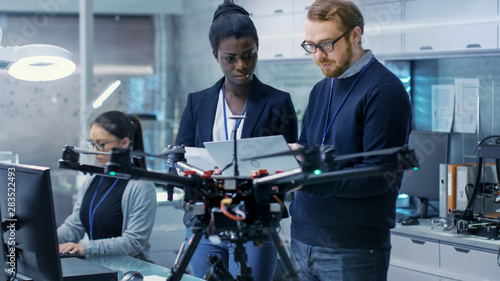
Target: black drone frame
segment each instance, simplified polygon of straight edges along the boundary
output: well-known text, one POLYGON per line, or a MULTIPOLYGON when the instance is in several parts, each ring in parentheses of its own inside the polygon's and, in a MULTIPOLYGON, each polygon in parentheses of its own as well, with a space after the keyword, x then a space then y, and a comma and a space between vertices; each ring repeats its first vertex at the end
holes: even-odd
MULTIPOLYGON (((272 202, 275 195, 282 194, 304 184, 324 183, 352 178, 376 176, 416 168, 418 164, 413 151, 406 146, 370 152, 339 156, 335 157, 331 150, 314 147, 309 147, 293 153, 302 155, 303 160, 300 168, 273 175, 264 175, 253 178, 237 176, 232 177, 207 175, 201 170, 189 165, 184 158, 184 147, 170 147, 160 155, 154 155, 123 149, 113 148, 109 154, 111 158, 105 167, 98 167, 79 163, 79 153, 107 153, 81 149, 66 145, 59 163, 60 168, 76 170, 85 173, 132 179, 143 179, 178 187, 183 189, 185 193, 184 200, 188 208, 197 208, 195 225, 190 228, 193 236, 184 254, 180 252, 166 281, 177 281, 181 279, 197 246, 204 235, 217 235, 223 240, 229 240, 235 244, 235 260, 240 263, 240 271, 236 280, 252 280, 250 268, 246 266, 246 254, 243 244, 248 241, 259 243, 267 239, 271 240, 277 251, 283 272, 288 281, 298 281, 297 271, 276 231, 281 217, 281 209, 271 208, 271 205, 280 204, 272 202), (327 170, 328 166, 336 161, 357 157, 366 157, 374 155, 397 155, 397 161, 385 165, 345 170, 333 171, 316 174, 315 170, 327 170), (163 157, 172 163, 186 170, 196 171, 186 177, 170 173, 161 173, 146 171, 132 166, 130 157, 146 157, 163 157), (218 207, 223 207, 222 200, 231 197, 235 205, 244 204, 249 217, 241 221, 229 221, 222 216, 218 207)), ((227 268, 220 273, 220 268, 211 273, 214 279, 219 274, 227 273, 227 268)), ((220 264, 215 257, 210 257, 208 262, 213 266, 220 264)))

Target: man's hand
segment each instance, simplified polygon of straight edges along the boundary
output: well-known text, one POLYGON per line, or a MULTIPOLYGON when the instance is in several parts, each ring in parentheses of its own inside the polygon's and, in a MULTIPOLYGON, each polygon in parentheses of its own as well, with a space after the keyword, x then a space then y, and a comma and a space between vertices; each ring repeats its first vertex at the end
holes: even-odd
MULTIPOLYGON (((303 146, 297 143, 288 143, 289 148, 293 151, 298 150, 303 148, 303 146)), ((297 155, 295 156, 297 160, 298 161, 300 162, 303 161, 302 155, 297 155)))
MULTIPOLYGON (((303 146, 297 143, 288 143, 289 148, 293 151, 295 151, 303 148, 303 146)), ((302 188, 302 185, 298 186, 293 188, 294 189, 289 190, 289 192, 293 192, 298 190, 302 188)), ((304 160, 303 159, 302 155, 297 155, 295 156, 297 160, 298 161, 300 162, 304 160)))

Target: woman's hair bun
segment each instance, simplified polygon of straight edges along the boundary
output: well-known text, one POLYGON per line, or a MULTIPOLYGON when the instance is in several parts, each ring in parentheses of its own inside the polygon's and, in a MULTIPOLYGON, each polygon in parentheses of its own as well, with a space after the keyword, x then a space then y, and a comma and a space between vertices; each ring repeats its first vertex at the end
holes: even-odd
POLYGON ((225 0, 223 4, 220 5, 214 14, 212 22, 213 22, 218 18, 223 15, 230 14, 240 14, 244 15, 249 16, 249 13, 243 8, 235 4, 233 0, 225 0))

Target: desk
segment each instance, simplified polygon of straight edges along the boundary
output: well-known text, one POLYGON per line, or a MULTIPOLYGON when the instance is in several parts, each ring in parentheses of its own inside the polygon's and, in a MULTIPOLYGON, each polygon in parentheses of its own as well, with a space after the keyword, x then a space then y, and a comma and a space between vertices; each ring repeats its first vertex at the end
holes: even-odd
POLYGON ((391 238, 392 248, 388 280, 403 280, 407 281, 422 280, 428 281, 433 280, 439 281, 448 280, 499 280, 500 272, 498 257, 500 245, 500 240, 489 240, 485 237, 466 234, 458 234, 455 229, 448 231, 432 228, 429 219, 420 219, 420 225, 405 226, 398 224, 391 232, 391 238))
MULTIPOLYGON (((143 276, 156 275, 161 276, 166 278, 170 274, 170 269, 154 264, 150 263, 128 256, 105 256, 101 257, 95 256, 88 256, 86 260, 97 264, 117 271, 119 279, 122 275, 122 274, 128 271, 136 271, 140 272, 143 276)), ((202 281, 203 279, 198 278, 185 274, 184 274, 181 280, 184 281, 202 281)))

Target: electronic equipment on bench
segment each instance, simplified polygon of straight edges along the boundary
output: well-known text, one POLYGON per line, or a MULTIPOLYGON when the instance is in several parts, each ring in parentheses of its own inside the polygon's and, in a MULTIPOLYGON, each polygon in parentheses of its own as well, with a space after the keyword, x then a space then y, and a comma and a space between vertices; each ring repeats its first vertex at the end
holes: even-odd
POLYGON ((482 184, 483 172, 485 168, 485 158, 491 158, 495 159, 495 166, 497 178, 497 183, 500 183, 500 142, 495 144, 484 144, 481 142, 478 147, 478 160, 476 168, 476 180, 472 190, 467 206, 465 210, 454 210, 452 214, 453 223, 457 228, 457 233, 467 233, 486 237, 489 239, 499 240, 500 236, 500 213, 486 213, 482 212, 478 213, 474 213, 475 205, 478 204, 478 196, 484 196, 484 195, 496 204, 500 203, 500 192, 498 184, 492 188, 482 184))

